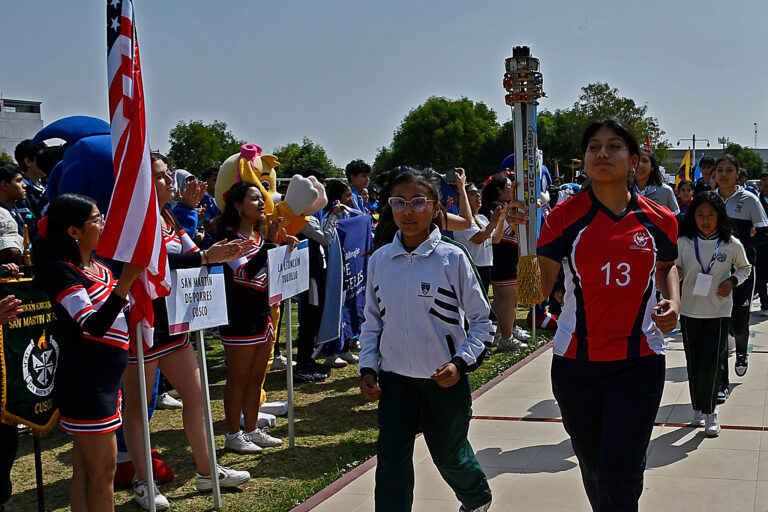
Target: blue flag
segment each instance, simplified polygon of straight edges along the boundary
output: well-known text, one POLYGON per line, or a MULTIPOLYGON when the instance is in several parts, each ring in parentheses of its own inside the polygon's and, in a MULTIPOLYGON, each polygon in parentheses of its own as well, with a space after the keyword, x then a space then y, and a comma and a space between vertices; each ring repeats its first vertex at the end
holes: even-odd
POLYGON ((339 220, 337 230, 342 252, 344 301, 342 309, 342 333, 343 339, 349 339, 360 333, 364 318, 365 294, 367 275, 368 254, 372 247, 372 240, 371 217, 367 215, 361 215, 347 219, 339 220))
POLYGON ((702 174, 700 170, 700 164, 702 157, 703 159, 703 154, 699 159, 696 166, 694 173, 693 180, 694 182, 702 178, 702 174))

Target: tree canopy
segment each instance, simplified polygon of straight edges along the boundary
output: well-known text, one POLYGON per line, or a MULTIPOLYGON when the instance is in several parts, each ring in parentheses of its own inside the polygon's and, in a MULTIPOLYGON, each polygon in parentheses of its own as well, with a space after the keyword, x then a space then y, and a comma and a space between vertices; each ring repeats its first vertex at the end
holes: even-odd
POLYGON ((215 120, 211 123, 207 124, 200 120, 187 122, 181 121, 170 131, 169 138, 170 148, 168 156, 174 168, 187 170, 198 177, 204 169, 211 167, 219 167, 227 157, 239 152, 241 147, 245 142, 235 138, 233 134, 227 130, 227 124, 221 121, 215 120))
POLYGON ((537 120, 539 148, 543 151, 545 164, 552 169, 556 161, 569 168, 572 159, 583 159, 583 154, 579 147, 581 132, 586 123, 594 118, 614 117, 626 122, 630 122, 636 133, 641 146, 645 145, 648 136, 653 150, 659 162, 664 160, 669 150, 669 142, 664 138, 665 132, 661 129, 657 119, 648 115, 648 105, 639 105, 630 98, 621 96, 617 88, 612 88, 606 83, 598 82, 582 87, 580 96, 570 109, 558 109, 553 112, 546 110, 539 111, 537 120))
POLYGON ((15 162, 15 161, 12 156, 5 152, 5 151, 1 151, 3 152, 0 152, 0 162, 11 162, 11 163, 15 162))
POLYGON ((290 177, 298 173, 302 173, 307 167, 318 167, 323 169, 329 177, 338 177, 343 174, 341 170, 335 166, 328 156, 324 148, 306 137, 304 137, 301 144, 295 143, 291 143, 275 149, 274 153, 278 158, 280 165, 276 170, 278 177, 290 177))
POLYGON ((759 155, 751 149, 747 148, 735 143, 729 143, 724 150, 722 154, 729 154, 734 156, 738 159, 741 166, 746 169, 750 179, 758 179, 764 169, 764 165, 763 161, 759 155))
POLYGON ((489 156, 486 152, 487 147, 495 141, 500 128, 496 120, 496 113, 481 102, 474 102, 464 97, 458 100, 452 100, 442 97, 430 97, 421 105, 411 110, 394 133, 392 144, 388 147, 380 148, 374 163, 374 171, 384 172, 397 165, 429 165, 439 171, 458 166, 464 167, 471 178, 488 175, 489 156))

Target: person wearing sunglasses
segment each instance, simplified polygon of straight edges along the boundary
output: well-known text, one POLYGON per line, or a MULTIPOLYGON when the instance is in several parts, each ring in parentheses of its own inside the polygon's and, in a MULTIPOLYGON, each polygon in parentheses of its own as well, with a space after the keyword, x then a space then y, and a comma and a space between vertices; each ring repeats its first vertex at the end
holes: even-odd
POLYGON ((472 213, 472 225, 468 228, 454 233, 455 240, 466 247, 476 267, 481 279, 483 287, 487 292, 490 288, 491 280, 491 271, 493 260, 492 236, 504 208, 500 204, 492 211, 490 220, 484 215, 479 212, 482 204, 481 193, 474 184, 470 184, 465 187, 472 213))

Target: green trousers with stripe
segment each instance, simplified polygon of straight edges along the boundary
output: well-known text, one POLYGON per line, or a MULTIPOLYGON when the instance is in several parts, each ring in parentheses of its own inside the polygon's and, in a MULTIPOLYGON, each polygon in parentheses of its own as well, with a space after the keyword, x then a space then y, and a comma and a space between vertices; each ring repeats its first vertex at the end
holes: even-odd
POLYGON ((727 365, 728 337, 730 322, 730 317, 708 318, 694 318, 680 315, 680 320, 687 365, 689 387, 693 409, 698 410, 705 414, 709 414, 715 411, 717 394, 719 388, 724 367, 723 360, 727 365))
POLYGON ((430 379, 417 379, 382 371, 379 377, 380 394, 378 416, 380 431, 377 446, 377 460, 375 496, 375 511, 380 512, 406 512, 411 510, 413 499, 414 477, 413 456, 415 436, 422 431, 432 459, 444 480, 451 487, 459 501, 470 510, 479 507, 491 500, 491 492, 485 475, 467 438, 467 434, 471 415, 471 395, 468 376, 462 376, 454 386, 443 388, 430 379))

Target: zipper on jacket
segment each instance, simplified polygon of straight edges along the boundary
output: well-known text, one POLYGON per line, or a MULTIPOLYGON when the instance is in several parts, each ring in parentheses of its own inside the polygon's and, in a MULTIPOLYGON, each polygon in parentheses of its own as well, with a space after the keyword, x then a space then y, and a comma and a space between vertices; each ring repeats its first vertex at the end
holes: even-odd
MULTIPOLYGON (((404 312, 405 322, 405 329, 406 339, 405 339, 409 368, 412 368, 412 365, 410 357, 410 350, 409 335, 407 314, 408 310, 407 305, 404 312)), ((410 269, 412 262, 412 253, 408 253, 408 266, 406 274, 405 287, 406 292, 408 289, 410 269)))

